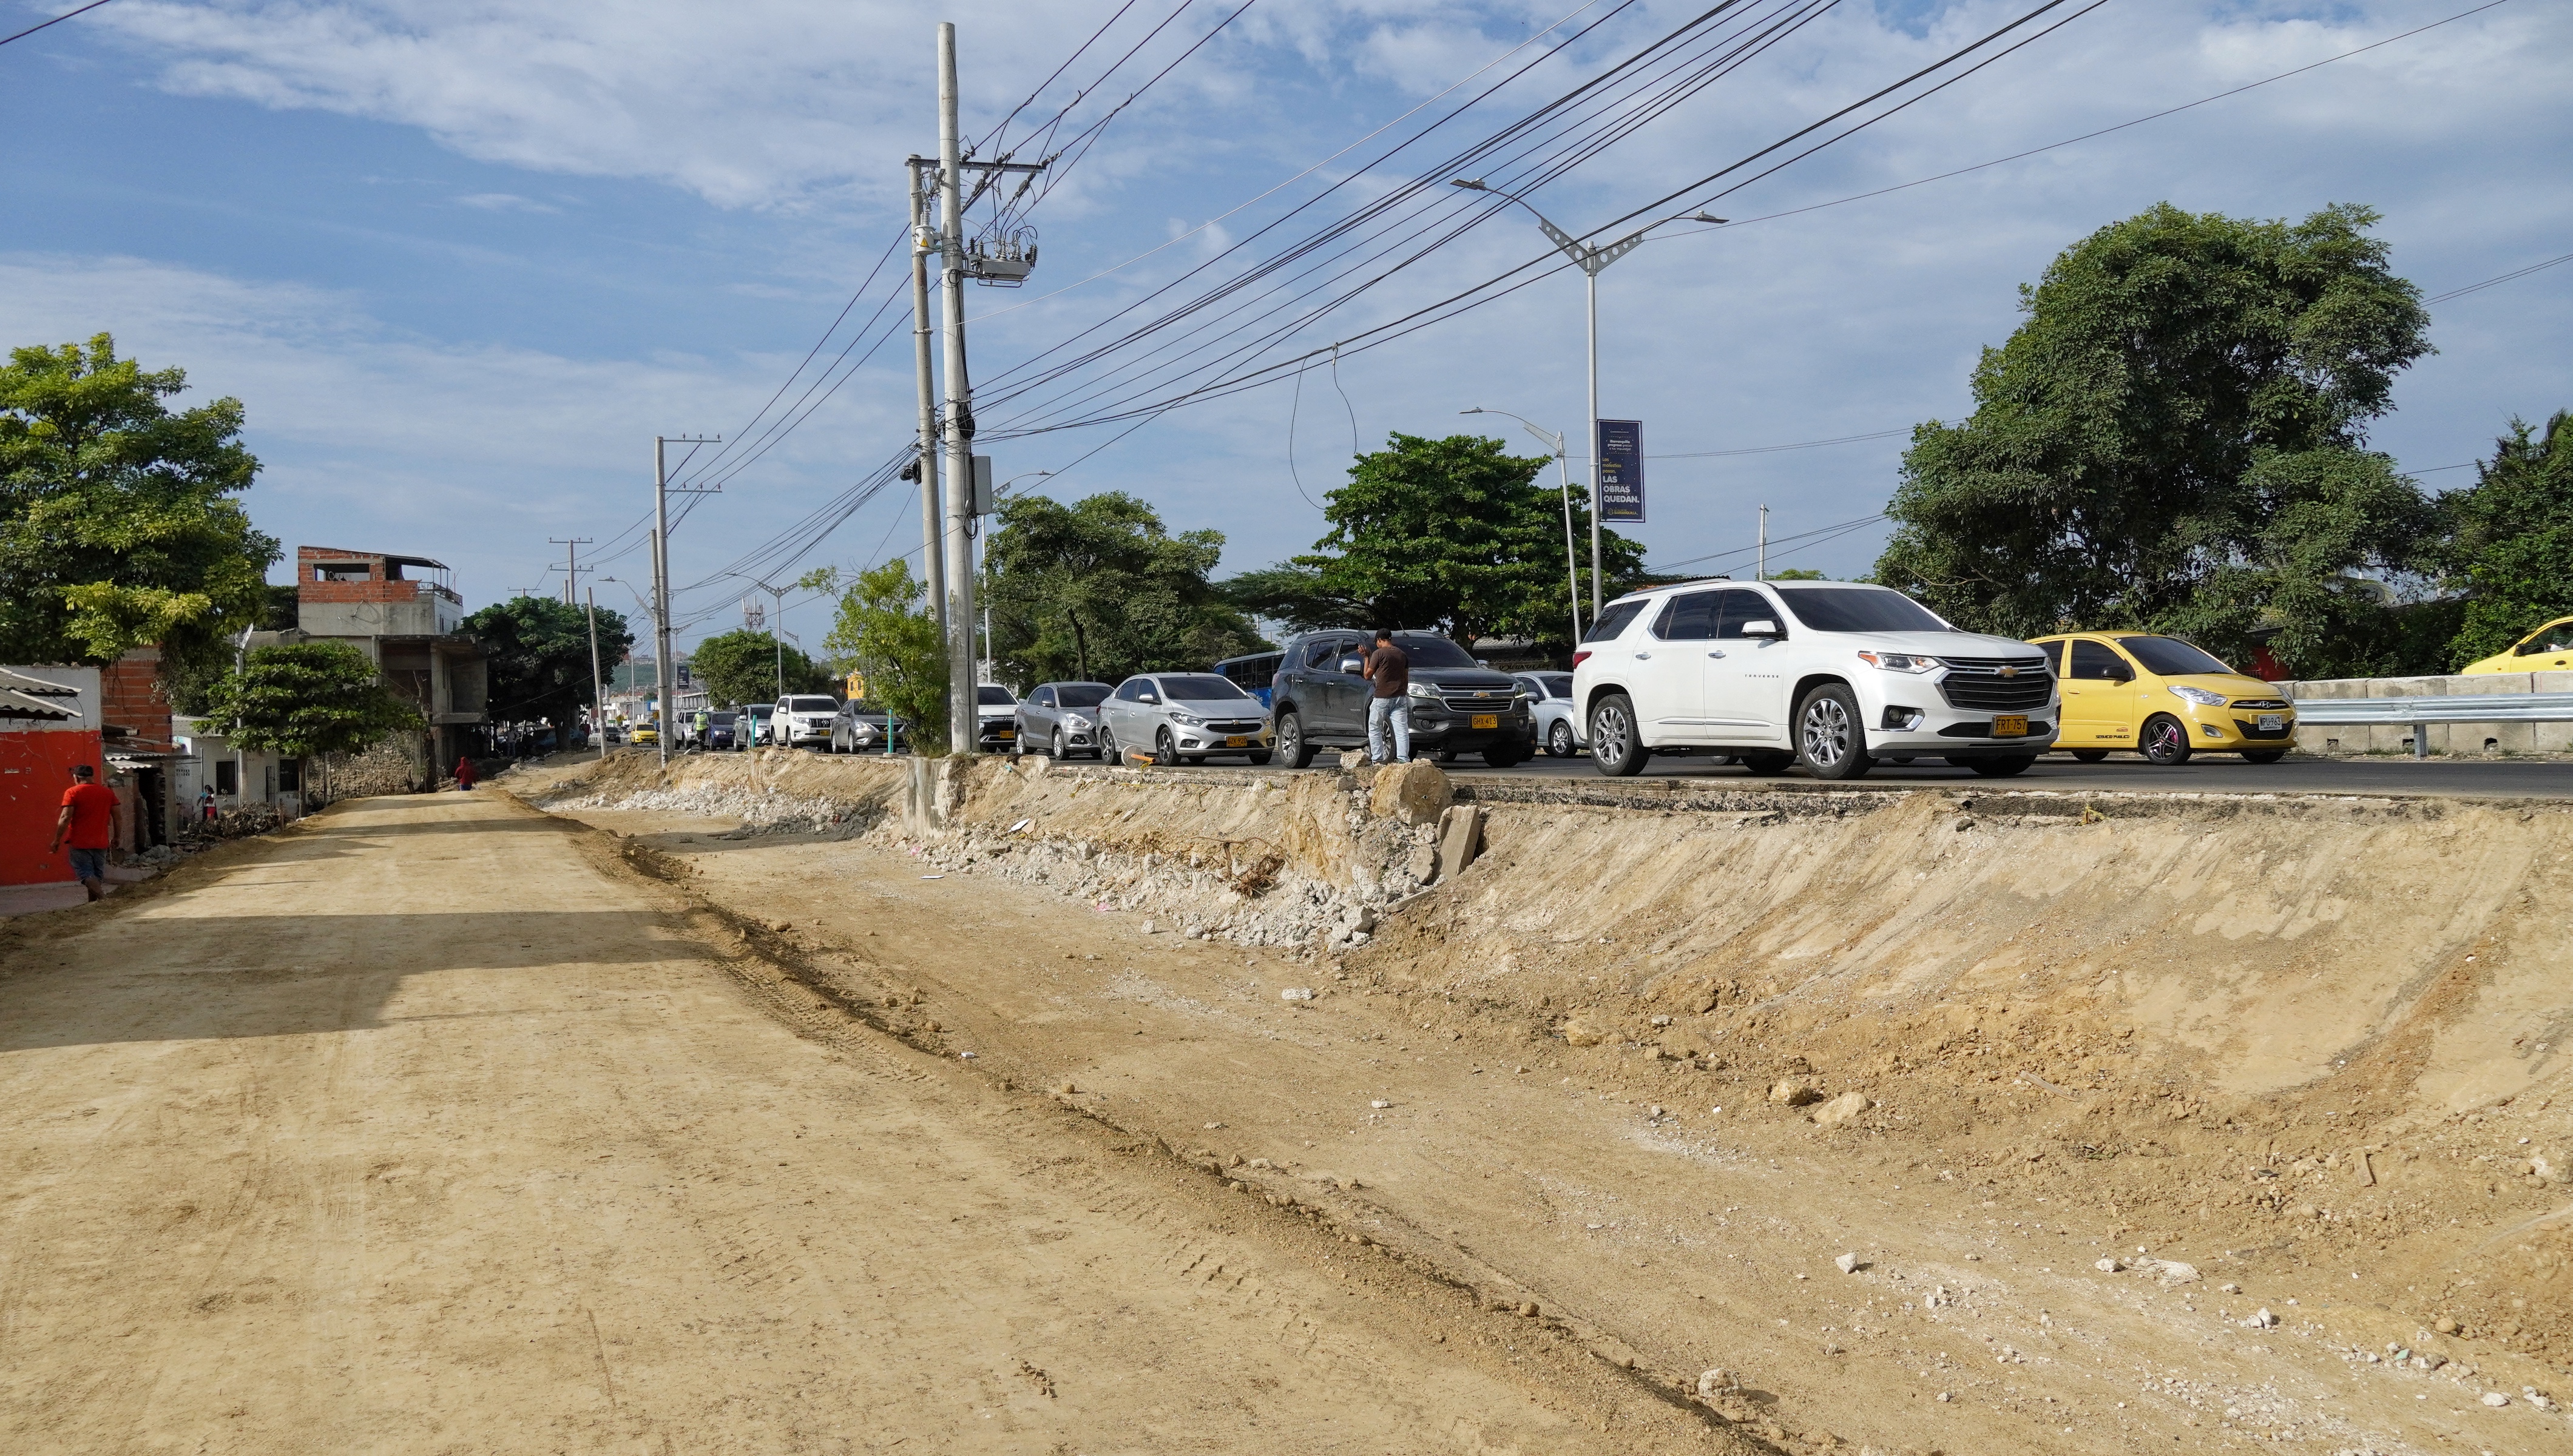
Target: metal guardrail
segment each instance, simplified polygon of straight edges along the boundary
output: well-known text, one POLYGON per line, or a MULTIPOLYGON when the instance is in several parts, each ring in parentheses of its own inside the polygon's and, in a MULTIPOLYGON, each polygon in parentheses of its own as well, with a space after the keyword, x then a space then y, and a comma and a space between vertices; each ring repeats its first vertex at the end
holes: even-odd
POLYGON ((2573 693, 2546 694, 2490 694, 2349 698, 2299 698, 2292 703, 2299 726, 2411 726, 2414 757, 2427 757, 2426 725, 2434 723, 2573 722, 2573 693))

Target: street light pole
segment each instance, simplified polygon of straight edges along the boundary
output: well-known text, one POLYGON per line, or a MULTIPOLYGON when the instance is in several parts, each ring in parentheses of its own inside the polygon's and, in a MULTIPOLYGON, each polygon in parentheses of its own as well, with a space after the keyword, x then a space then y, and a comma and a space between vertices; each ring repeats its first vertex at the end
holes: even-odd
MULTIPOLYGON (((1592 618, 1595 623, 1603 604, 1599 423, 1599 380, 1597 311, 1597 279, 1606 268, 1639 246, 1652 230, 1679 218, 1666 218, 1650 224, 1613 243, 1591 248, 1558 228, 1522 198, 1477 179, 1451 179, 1451 186, 1498 196, 1525 209, 1536 220, 1543 234, 1583 272, 1586 282, 1588 362, 1589 448, 1591 464, 1591 496, 1592 618)), ((1686 220, 1721 225, 1728 220, 1709 217, 1701 211, 1686 220)))
POLYGON ((1579 584, 1573 520, 1569 490, 1568 462, 1563 434, 1559 431, 1548 431, 1512 411, 1487 409, 1482 406, 1473 406, 1459 411, 1465 415, 1496 411, 1516 420, 1550 445, 1559 466, 1567 556, 1568 598, 1571 613, 1572 641, 1577 647, 1582 639, 1581 615, 1579 611, 1578 590, 1579 584))

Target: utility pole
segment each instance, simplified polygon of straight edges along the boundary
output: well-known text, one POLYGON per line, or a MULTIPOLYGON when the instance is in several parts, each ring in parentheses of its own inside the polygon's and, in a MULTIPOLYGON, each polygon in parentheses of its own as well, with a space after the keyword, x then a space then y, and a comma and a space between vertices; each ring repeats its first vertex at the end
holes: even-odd
POLYGON ((929 229, 927 210, 932 189, 937 185, 937 164, 916 154, 908 160, 912 231, 912 278, 918 417, 917 453, 912 468, 922 490, 923 572, 931 612, 943 643, 946 633, 947 613, 942 515, 943 507, 938 461, 940 447, 937 388, 934 380, 928 295, 928 259, 934 252, 944 256, 944 246, 929 229))
POLYGON ((563 599, 565 606, 574 606, 578 605, 577 576, 581 571, 595 569, 579 566, 577 562, 577 545, 593 543, 593 538, 548 538, 549 544, 565 544, 567 548, 567 561, 554 569, 562 569, 566 572, 563 599))
POLYGON ((784 699, 782 652, 782 589, 762 581, 754 581, 759 589, 769 592, 775 605, 769 616, 768 624, 776 654, 776 668, 777 698, 784 699))
POLYGON ((602 761, 607 757, 607 748, 602 677, 596 630, 594 589, 587 591, 587 621, 593 683, 593 696, 590 717, 590 731, 597 743, 599 754, 602 761))
POLYGON ((1758 513, 1758 532, 1755 562, 1755 580, 1765 580, 1765 561, 1766 529, 1769 507, 1765 504, 1761 504, 1758 513))
POLYGON ((973 499, 971 388, 965 349, 962 165, 955 31, 952 21, 937 26, 941 174, 939 178, 946 407, 945 550, 950 684, 950 753, 972 755, 977 749, 977 696, 973 679, 974 549, 969 529, 973 499))
POLYGON ((719 487, 673 489, 667 483, 666 443, 675 442, 694 444, 720 442, 720 437, 654 436, 654 527, 650 536, 654 579, 653 608, 655 643, 657 718, 654 732, 661 765, 666 768, 669 752, 669 739, 674 727, 674 663, 671 639, 669 596, 667 497, 672 493, 689 494, 719 493, 719 487))

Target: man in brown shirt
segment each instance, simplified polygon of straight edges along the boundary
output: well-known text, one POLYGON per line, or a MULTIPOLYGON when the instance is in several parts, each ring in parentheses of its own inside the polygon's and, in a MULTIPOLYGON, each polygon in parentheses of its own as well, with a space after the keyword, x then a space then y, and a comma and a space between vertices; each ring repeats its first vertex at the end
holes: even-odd
POLYGON ((1369 762, 1407 761, 1410 757, 1410 730, 1408 710, 1408 657, 1393 643, 1391 630, 1380 628, 1375 633, 1375 644, 1362 663, 1362 675, 1373 684, 1368 714, 1369 762), (1388 760, 1388 732, 1391 740, 1391 756, 1388 760))

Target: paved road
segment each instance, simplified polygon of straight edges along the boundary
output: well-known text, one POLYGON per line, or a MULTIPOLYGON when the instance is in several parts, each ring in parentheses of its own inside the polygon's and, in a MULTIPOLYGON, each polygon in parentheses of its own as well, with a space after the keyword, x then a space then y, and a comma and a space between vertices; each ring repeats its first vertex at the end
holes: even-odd
MULTIPOLYGON (((2050 754, 2021 776, 1985 780, 1967 770, 1927 759, 1910 765, 1880 764, 1853 788, 1890 788, 1982 783, 1997 786, 2101 791, 2462 796, 2508 798, 2573 798, 2573 761, 2292 757, 2272 765, 2253 765, 2229 754, 2200 756, 2177 768, 2158 768, 2130 753, 2095 764, 2078 763, 2066 755, 2050 754)), ((1479 776, 1497 773, 1563 778, 1597 778, 1599 774, 1586 755, 1560 760, 1542 756, 1506 771, 1492 770, 1471 756, 1446 766, 1453 772, 1479 776)), ((1763 782, 1744 768, 1692 756, 1651 760, 1644 775, 1763 782)), ((1807 785, 1814 781, 1799 770, 1764 781, 1807 785)), ((1241 768, 1242 759, 1215 759, 1212 766, 1241 768)))
POLYGON ((736 1452, 1221 1450, 1316 1452, 1740 1450, 1692 1418, 1600 1376, 1587 1353, 1510 1351, 1484 1325, 1525 1342, 1525 1322, 1472 1303, 1068 1113, 880 1036, 750 956, 724 927, 594 853, 599 842, 492 795, 358 800, 278 836, 203 856, 146 893, 14 923, 0 948, 0 1452, 736 1452))

